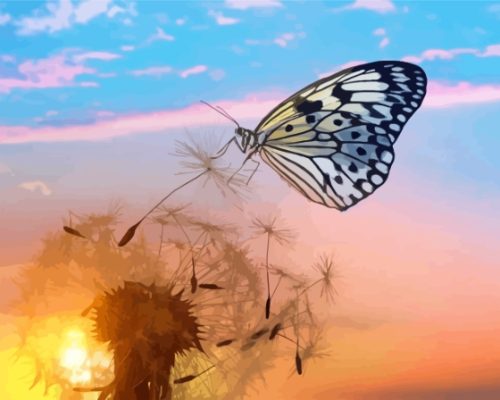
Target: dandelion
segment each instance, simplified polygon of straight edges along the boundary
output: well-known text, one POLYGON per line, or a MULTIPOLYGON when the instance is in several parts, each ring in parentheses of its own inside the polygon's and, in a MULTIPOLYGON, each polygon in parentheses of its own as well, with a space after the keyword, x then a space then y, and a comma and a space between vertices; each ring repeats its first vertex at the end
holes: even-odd
POLYGON ((265 307, 265 313, 266 319, 269 319, 270 315, 272 295, 270 289, 269 264, 269 251, 271 238, 273 238, 278 244, 283 245, 291 242, 294 236, 292 231, 286 228, 277 228, 277 217, 275 216, 264 221, 258 218, 254 218, 252 222, 255 233, 259 235, 263 234, 267 236, 266 259, 266 268, 267 290, 268 298, 267 296, 265 307))
POLYGON ((321 284, 321 291, 320 296, 325 296, 328 301, 334 302, 334 299, 337 293, 333 284, 333 282, 335 275, 333 258, 326 256, 321 256, 320 261, 312 266, 321 274, 321 278, 315 282, 321 284))

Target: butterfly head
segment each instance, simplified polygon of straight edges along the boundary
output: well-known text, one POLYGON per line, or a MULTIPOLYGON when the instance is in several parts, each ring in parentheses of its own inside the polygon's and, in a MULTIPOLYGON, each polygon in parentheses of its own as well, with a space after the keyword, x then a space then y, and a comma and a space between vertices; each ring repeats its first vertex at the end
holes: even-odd
POLYGON ((255 133, 251 130, 238 126, 235 130, 235 134, 236 138, 239 142, 241 148, 246 152, 248 146, 253 147, 255 146, 255 133))

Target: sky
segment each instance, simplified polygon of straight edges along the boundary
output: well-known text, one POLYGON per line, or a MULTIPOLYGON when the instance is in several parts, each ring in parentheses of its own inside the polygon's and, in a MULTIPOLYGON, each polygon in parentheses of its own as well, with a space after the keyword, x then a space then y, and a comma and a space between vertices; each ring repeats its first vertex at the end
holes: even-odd
MULTIPOLYGON (((11 295, 7 281, 15 266, 31 260, 46 233, 58 228, 69 209, 88 213, 105 209, 112 199, 124 200, 124 228, 184 178, 173 154, 176 140, 228 140, 235 126, 198 101, 204 100, 223 107, 244 126, 252 129, 277 103, 304 86, 343 67, 376 60, 403 60, 421 65, 429 78, 428 93, 420 110, 411 118, 395 146, 396 159, 388 181, 372 196, 343 214, 311 203, 293 191, 266 165, 261 166, 251 184, 252 194, 237 218, 242 225, 263 210, 275 210, 300 232, 300 250, 281 256, 293 259, 299 269, 310 264, 311 256, 334 251, 342 277, 337 286, 339 296, 328 325, 334 357, 312 366, 300 380, 286 381, 289 367, 277 368, 260 398, 444 400, 449 399, 498 399, 500 395, 500 252, 498 248, 500 187, 498 116, 500 101, 500 3, 492 1, 281 1, 277 0, 175 1, 0 1, 0 223, 0 268, 5 297, 11 295)), ((194 187, 179 194, 178 200, 206 202, 214 215, 236 206, 218 196, 205 197, 204 187, 194 187)), ((236 164, 243 157, 234 152, 227 159, 236 164)))

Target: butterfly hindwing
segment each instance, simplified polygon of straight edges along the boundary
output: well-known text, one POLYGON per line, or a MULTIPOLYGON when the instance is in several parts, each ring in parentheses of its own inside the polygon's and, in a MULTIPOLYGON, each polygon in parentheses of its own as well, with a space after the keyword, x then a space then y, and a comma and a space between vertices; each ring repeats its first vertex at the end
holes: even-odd
POLYGON ((371 194, 386 181, 394 158, 393 146, 407 121, 420 106, 425 95, 426 81, 425 72, 416 65, 395 61, 381 61, 354 67, 315 82, 284 101, 268 114, 257 127, 257 134, 266 136, 260 152, 264 160, 294 187, 312 201, 342 210, 347 209, 371 194))

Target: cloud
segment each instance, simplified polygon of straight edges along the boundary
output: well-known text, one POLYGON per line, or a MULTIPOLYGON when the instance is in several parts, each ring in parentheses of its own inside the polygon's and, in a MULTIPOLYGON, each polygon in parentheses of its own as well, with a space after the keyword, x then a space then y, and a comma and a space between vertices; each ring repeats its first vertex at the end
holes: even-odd
POLYGON ((373 35, 378 36, 385 36, 386 34, 386 32, 384 28, 378 28, 373 31, 373 35))
POLYGON ((39 191, 42 195, 47 196, 51 195, 52 194, 52 190, 47 186, 47 184, 42 181, 36 180, 38 181, 34 181, 24 182, 18 185, 18 187, 32 192, 39 191))
POLYGON ((79 82, 79 86, 85 88, 94 88, 99 87, 99 84, 97 82, 91 81, 85 81, 80 83, 79 82))
POLYGON ((274 43, 281 47, 287 47, 288 43, 293 40, 295 39, 296 35, 293 33, 285 33, 281 35, 273 40, 273 44, 274 43))
POLYGON ((500 44, 493 44, 495 45, 491 45, 487 46, 485 50, 480 54, 478 55, 481 57, 487 57, 500 56, 500 44))
POLYGON ((187 21, 187 19, 185 16, 184 18, 180 18, 176 19, 175 23, 177 24, 175 25, 181 26, 185 25, 187 21))
POLYGON ((209 72, 209 75, 213 81, 218 81, 222 80, 225 76, 226 74, 224 70, 222 69, 216 69, 209 72))
POLYGON ((494 84, 475 85, 469 82, 462 82, 452 85, 434 81, 430 81, 427 90, 427 94, 424 100, 423 106, 430 108, 441 108, 457 106, 468 104, 487 103, 500 101, 500 85, 494 84))
POLYGON ((129 3, 127 9, 112 4, 113 0, 84 0, 80 2, 75 6, 71 0, 61 0, 57 1, 47 1, 45 5, 45 9, 36 9, 31 16, 21 18, 14 23, 18 26, 17 34, 22 35, 31 35, 45 32, 52 33, 71 28, 75 24, 86 24, 92 20, 102 15, 106 15, 109 18, 114 18, 117 14, 137 15, 134 2, 129 3))
MULTIPOLYGON (((31 127, 27 126, 0 126, 0 142, 5 143, 46 142, 76 141, 86 140, 93 141, 134 134, 149 133, 163 133, 169 129, 193 126, 203 126, 219 124, 227 122, 221 116, 202 104, 195 104, 184 108, 129 115, 120 115, 115 117, 79 125, 31 127)), ((252 95, 240 100, 228 100, 213 103, 222 107, 239 120, 262 118, 285 97, 286 93, 273 93, 267 92, 263 94, 252 95)))
POLYGON ((82 75, 95 73, 95 70, 80 64, 76 64, 67 60, 64 55, 58 55, 49 58, 34 60, 28 60, 20 64, 17 68, 17 70, 21 78, 0 78, 0 93, 8 93, 13 89, 37 89, 52 88, 68 86, 73 86, 77 77, 82 75))
POLYGON ((226 0, 225 5, 229 8, 235 9, 244 10, 252 8, 279 8, 283 6, 280 0, 226 0))
POLYGON ((173 41, 175 40, 174 36, 171 35, 164 32, 164 31, 161 27, 157 27, 156 30, 155 34, 154 34, 148 38, 147 42, 150 43, 157 41, 173 41))
POLYGON ((131 45, 124 45, 120 47, 121 50, 125 52, 130 52, 135 50, 135 46, 131 45))
POLYGON ((10 14, 6 14, 8 13, 4 14, 0 14, 0 26, 6 25, 6 24, 10 22, 12 18, 11 18, 10 14))
POLYGON ((337 66, 328 71, 321 73, 318 74, 318 78, 323 78, 327 77, 344 69, 353 67, 354 66, 366 63, 366 61, 360 60, 352 60, 337 66))
POLYGON ((356 10, 363 9, 376 12, 382 14, 395 11, 396 7, 391 0, 355 0, 353 3, 346 6, 333 9, 335 12, 351 10, 356 10))
POLYGON ((159 77, 173 72, 173 68, 169 66, 154 66, 156 67, 151 67, 143 69, 130 71, 130 74, 136 76, 150 76, 159 77))
POLYGON ((203 65, 198 65, 181 71, 179 72, 179 76, 183 78, 186 78, 192 75, 194 75, 206 72, 208 70, 207 66, 203 65))
POLYGON ((40 10, 35 10, 35 16, 23 18, 16 23, 19 29, 18 29, 17 33, 21 35, 29 35, 47 31, 47 32, 52 33, 71 27, 71 18, 74 12, 73 5, 71 0, 60 0, 58 3, 54 2, 48 2, 45 6, 48 12, 46 16, 41 16, 40 10))
POLYGON ((379 48, 385 48, 390 42, 389 38, 388 37, 384 37, 379 43, 379 48))
POLYGON ((0 55, 0 61, 4 63, 15 63, 16 59, 15 56, 7 54, 2 54, 4 55, 0 55))
POLYGON ((241 21, 238 19, 224 16, 221 12, 215 12, 217 11, 210 10, 208 13, 209 16, 213 17, 218 25, 233 25, 238 23, 241 21))
MULTIPOLYGON (((0 126, 0 142, 5 143, 79 141, 83 140, 94 141, 135 134, 150 133, 163 133, 169 129, 204 126, 224 123, 220 116, 202 104, 195 104, 181 109, 168 110, 130 115, 121 115, 83 125, 49 126, 40 127, 20 126, 0 126)), ((477 85, 467 82, 461 82, 457 84, 447 84, 440 82, 430 81, 428 85, 428 93, 424 101, 424 108, 431 108, 435 109, 465 105, 495 102, 500 102, 500 85, 477 85)), ((214 102, 214 106, 221 106, 239 121, 260 119, 290 94, 286 92, 267 92, 254 94, 240 100, 225 100, 214 102)))
POLYGON ((94 51, 90 52, 87 52, 75 55, 72 60, 77 63, 81 63, 86 61, 89 60, 95 60, 108 61, 120 58, 123 57, 120 55, 115 53, 98 51, 94 51))
MULTIPOLYGON (((85 24, 96 17, 100 15, 108 12, 108 8, 111 4, 113 0, 85 0, 80 2, 74 11, 75 22, 82 24, 85 24)), ((114 11, 112 15, 116 15, 116 11, 114 11)))
POLYGON ((487 46, 482 52, 480 49, 472 48, 456 48, 447 50, 443 49, 429 49, 424 51, 418 56, 411 55, 403 57, 402 60, 407 62, 420 63, 424 61, 432 61, 437 59, 446 60, 450 60, 460 55, 468 54, 473 55, 477 57, 491 57, 500 56, 500 44, 494 44, 487 46))

